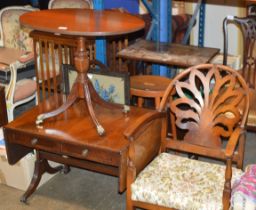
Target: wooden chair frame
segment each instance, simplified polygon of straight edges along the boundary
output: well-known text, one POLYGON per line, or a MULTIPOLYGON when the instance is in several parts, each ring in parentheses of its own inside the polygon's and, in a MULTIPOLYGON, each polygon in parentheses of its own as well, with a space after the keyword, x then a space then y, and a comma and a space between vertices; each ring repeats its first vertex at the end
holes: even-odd
MULTIPOLYGON (((224 39, 224 55, 223 64, 225 65, 227 64, 228 50, 228 25, 233 24, 237 25, 241 31, 243 36, 243 49, 242 66, 239 71, 244 78, 248 85, 250 89, 250 98, 251 102, 255 100, 256 96, 256 54, 256 16, 250 15, 249 16, 240 18, 235 16, 228 16, 224 19, 223 23, 224 39)), ((256 131, 256 122, 252 119, 255 118, 255 107, 253 103, 251 103, 248 120, 247 129, 249 130, 256 131)))
POLYGON ((139 201, 135 201, 131 199, 131 185, 135 180, 138 175, 144 168, 156 156, 159 151, 171 150, 181 152, 217 159, 225 162, 225 172, 222 201, 224 210, 229 210, 231 191, 232 163, 236 163, 238 168, 243 168, 243 163, 245 136, 245 132, 244 128, 249 110, 249 99, 248 88, 245 81, 239 73, 232 69, 226 66, 210 64, 202 64, 188 69, 175 77, 168 87, 161 102, 159 111, 163 113, 169 106, 171 110, 170 114, 171 136, 167 135, 166 116, 162 119, 162 140, 160 143, 155 139, 148 138, 148 142, 143 142, 135 138, 131 138, 130 132, 125 134, 131 141, 128 157, 127 192, 127 209, 134 209, 138 207, 146 209, 173 209, 139 201), (194 94, 195 102, 188 96, 184 94, 183 89, 190 91, 194 94), (186 129, 186 134, 181 137, 177 128, 186 129), (181 104, 188 105, 192 109, 182 110, 181 104), (228 141, 226 146, 223 148, 221 137, 228 141), (146 150, 140 149, 145 147, 146 144, 150 149, 146 150), (215 83, 212 88, 211 81, 215 78, 215 83), (212 120, 213 124, 208 124, 207 120, 212 120), (201 124, 199 120, 204 120, 201 124), (198 88, 203 86, 204 89, 198 88), (226 126, 224 130, 223 124, 226 126), (227 105, 222 106, 223 103, 227 105))

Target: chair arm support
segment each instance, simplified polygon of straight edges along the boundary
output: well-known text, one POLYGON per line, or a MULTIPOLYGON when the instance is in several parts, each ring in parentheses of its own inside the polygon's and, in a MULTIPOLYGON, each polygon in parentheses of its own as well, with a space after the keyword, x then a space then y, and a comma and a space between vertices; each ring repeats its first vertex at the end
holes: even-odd
POLYGON ((233 156, 235 149, 239 141, 240 135, 244 133, 245 131, 241 128, 236 128, 235 130, 230 137, 230 138, 226 147, 225 154, 226 157, 229 158, 233 156))
POLYGON ((151 112, 147 113, 139 118, 138 118, 134 124, 130 126, 124 131, 124 136, 129 140, 133 142, 140 133, 140 132, 144 131, 145 126, 149 125, 147 124, 149 123, 156 119, 161 118, 163 118, 165 115, 165 113, 161 112, 154 111, 156 112, 151 112))
POLYGON ((128 167, 133 171, 134 177, 160 152, 161 138, 161 134, 162 122, 164 118, 165 114, 160 112, 154 111, 156 112, 150 112, 140 117, 132 126, 128 127, 124 133, 125 136, 130 142, 128 154, 128 163, 129 161, 128 167))

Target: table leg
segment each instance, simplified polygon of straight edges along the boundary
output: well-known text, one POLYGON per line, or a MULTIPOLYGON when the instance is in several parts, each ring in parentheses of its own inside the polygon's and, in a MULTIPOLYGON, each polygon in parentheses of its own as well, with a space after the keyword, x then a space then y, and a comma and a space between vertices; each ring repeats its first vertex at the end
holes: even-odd
POLYGON ((36 189, 41 179, 42 175, 46 172, 53 174, 61 170, 63 170, 63 166, 51 167, 46 159, 40 158, 40 155, 38 151, 37 156, 37 158, 35 162, 35 166, 34 170, 33 177, 29 186, 25 193, 22 196, 20 200, 21 202, 26 203, 28 198, 36 189))
POLYGON ((41 124, 44 120, 48 118, 53 117, 63 112, 67 109, 74 103, 78 96, 77 95, 77 90, 76 85, 75 83, 71 90, 70 95, 68 95, 67 100, 67 101, 58 108, 50 112, 44 113, 37 116, 36 123, 37 125, 41 124))
POLYGON ((77 49, 75 55, 75 66, 78 74, 74 84, 66 102, 57 109, 50 112, 41 114, 37 117, 36 124, 41 124, 44 120, 48 118, 53 117, 63 112, 71 106, 75 102, 77 98, 81 99, 85 99, 90 116, 91 117, 99 135, 104 135, 105 131, 103 127, 97 119, 93 107, 91 94, 93 97, 93 101, 106 107, 111 108, 123 108, 125 113, 130 110, 120 105, 116 105, 106 102, 98 96, 87 76, 87 72, 89 68, 89 62, 86 49, 86 41, 84 37, 79 37, 77 41, 77 49))
POLYGON ((79 37, 77 40, 77 49, 75 53, 75 59, 74 57, 75 65, 78 74, 75 82, 73 86, 70 94, 68 97, 67 101, 61 106, 55 110, 47 113, 40 114, 37 118, 36 123, 38 124, 42 123, 45 119, 56 116, 57 115, 63 112, 67 109, 75 102, 77 98, 84 99, 86 100, 86 102, 91 118, 92 118, 95 125, 100 136, 104 134, 104 129, 100 124, 97 119, 95 114, 93 108, 91 101, 90 90, 88 86, 88 80, 87 73, 89 66, 89 61, 87 56, 86 45, 86 41, 84 37, 79 37))

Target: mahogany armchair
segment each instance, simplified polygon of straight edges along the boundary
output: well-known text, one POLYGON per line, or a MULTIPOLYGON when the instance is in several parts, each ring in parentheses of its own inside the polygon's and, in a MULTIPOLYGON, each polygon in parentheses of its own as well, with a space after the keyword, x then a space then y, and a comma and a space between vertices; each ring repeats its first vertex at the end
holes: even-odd
POLYGON ((23 14, 27 12, 33 11, 36 9, 29 7, 22 7, 14 6, 12 7, 6 7, 0 11, 0 38, 1 36, 0 45, 0 71, 6 73, 10 72, 10 80, 6 87, 6 97, 7 109, 9 121, 13 120, 13 114, 15 107, 22 104, 35 99, 36 95, 36 82, 32 78, 24 79, 18 81, 17 76, 19 69, 25 68, 28 65, 33 63, 33 53, 32 49, 33 43, 31 38, 29 38, 29 34, 30 30, 21 26, 19 22, 19 17, 23 14))
POLYGON ((247 129, 249 130, 256 131, 256 103, 255 105, 256 97, 256 15, 252 16, 248 16, 243 18, 233 16, 229 16, 225 18, 223 23, 224 37, 224 58, 223 62, 224 66, 227 62, 228 48, 228 24, 236 24, 242 32, 243 36, 243 51, 242 66, 239 71, 244 78, 249 87, 250 95, 250 107, 247 124, 247 129))
POLYGON ((244 154, 245 132, 244 128, 249 108, 249 101, 248 88, 242 76, 234 70, 226 66, 210 64, 202 64, 188 69, 176 76, 169 85, 165 93, 161 102, 159 112, 164 112, 168 106, 171 110, 169 114, 170 115, 171 135, 166 135, 167 127, 166 118, 162 119, 162 142, 158 141, 153 141, 148 137, 150 143, 134 138, 130 138, 131 142, 128 155, 127 190, 127 209, 134 209, 137 207, 145 209, 181 209, 185 210, 190 209, 196 210, 209 209, 219 210, 220 209, 228 210, 230 205, 231 187, 234 180, 242 174, 243 158, 244 154), (201 160, 188 158, 186 154, 193 154, 197 157, 199 156, 201 160), (224 164, 213 163, 212 158, 223 162, 224 164), (238 168, 232 167, 232 163, 236 163, 238 168), (158 155, 155 153, 160 150, 163 152, 158 155))

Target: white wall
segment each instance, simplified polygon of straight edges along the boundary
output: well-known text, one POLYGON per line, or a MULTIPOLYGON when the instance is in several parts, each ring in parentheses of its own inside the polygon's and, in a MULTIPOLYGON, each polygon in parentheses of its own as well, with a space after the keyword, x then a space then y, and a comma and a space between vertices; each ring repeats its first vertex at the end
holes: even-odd
MULTIPOLYGON (((206 4, 205 25, 205 29, 204 42, 205 46, 219 48, 223 52, 223 30, 222 26, 224 18, 228 15, 245 16, 246 13, 244 8, 233 6, 218 5, 210 4, 206 4)), ((229 54, 236 55, 242 55, 242 50, 241 33, 237 27, 231 24, 228 29, 229 33, 229 54)), ((191 45, 198 45, 198 24, 199 20, 197 16, 197 22, 191 33, 191 45)), ((187 13, 192 14, 196 6, 196 3, 191 3, 185 2, 185 9, 187 13)), ((142 3, 140 5, 140 13, 144 13, 147 12, 142 3)))
MULTIPOLYGON (((220 48, 223 52, 223 31, 222 24, 225 17, 229 15, 241 16, 245 14, 245 9, 243 8, 228 6, 218 5, 206 4, 205 23, 205 31, 204 42, 205 46, 212 47, 220 48)), ((229 53, 235 55, 241 54, 241 34, 239 30, 236 26, 230 25, 228 29, 229 33, 229 53)), ((191 37, 191 44, 196 45, 198 44, 198 20, 196 25, 193 29, 191 37)), ((196 3, 186 3, 186 10, 191 13, 195 7, 196 3)))

